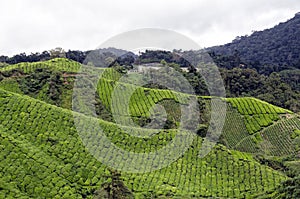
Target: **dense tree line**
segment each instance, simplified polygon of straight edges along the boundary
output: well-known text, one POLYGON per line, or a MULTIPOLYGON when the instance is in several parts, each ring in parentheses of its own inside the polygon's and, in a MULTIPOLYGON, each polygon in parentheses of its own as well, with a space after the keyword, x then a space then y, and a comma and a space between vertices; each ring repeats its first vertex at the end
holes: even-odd
POLYGON ((51 58, 50 53, 47 51, 45 51, 41 53, 31 53, 30 55, 26 55, 26 53, 23 53, 15 55, 11 57, 5 56, 4 55, 0 56, 0 62, 10 64, 15 64, 23 62, 35 62, 45 60, 47 60, 51 58))
MULTIPOLYGON (((298 100, 300 97, 300 73, 298 69, 288 69, 284 70, 279 68, 272 68, 256 67, 253 64, 242 61, 237 53, 235 55, 229 56, 217 56, 211 53, 213 61, 219 66, 220 70, 228 97, 236 97, 253 96, 278 106, 290 109, 290 110, 299 112, 300 108, 300 103, 298 100)), ((137 57, 132 53, 122 53, 118 58, 116 52, 102 50, 102 51, 89 52, 88 58, 87 56, 87 52, 77 51, 69 51, 65 53, 66 57, 79 62, 90 61, 95 65, 117 66, 118 70, 128 69, 135 63, 144 63, 163 62, 168 63, 168 65, 182 72, 184 76, 194 88, 196 94, 201 95, 209 95, 206 85, 200 73, 196 71, 194 67, 189 67, 189 71, 185 72, 179 69, 182 67, 190 66, 188 62, 182 58, 178 58, 176 53, 163 51, 146 51, 137 57), (93 60, 99 60, 96 62, 93 60)), ((40 54, 22 55, 11 58, 11 62, 30 61, 41 59, 50 59, 53 54, 44 52, 40 54)), ((1 74, 0 76, 9 76, 13 74, 1 74)), ((56 55, 61 57, 61 54, 56 55)), ((187 52, 190 54, 194 52, 187 52)), ((39 75, 40 71, 36 74, 39 75)), ((16 71, 10 71, 16 73, 16 71)))
POLYGON ((258 61, 245 61, 241 56, 237 50, 231 55, 217 54, 214 52, 209 51, 208 53, 211 57, 213 61, 218 67, 222 68, 231 69, 239 67, 237 68, 249 68, 257 70, 258 73, 266 75, 270 75, 273 72, 280 72, 286 70, 296 70, 298 69, 294 67, 289 65, 271 64, 263 64, 258 61))
MULTIPOLYGON (((300 97, 300 87, 299 82, 300 74, 298 70, 285 70, 281 72, 273 72, 269 75, 261 74, 254 68, 246 68, 242 66, 237 66, 239 67, 219 68, 226 91, 226 97, 241 97, 250 96, 259 98, 275 105, 289 109, 298 112, 300 109, 300 103, 297 101, 300 97)), ((193 87, 196 94, 205 96, 210 94, 208 91, 207 86, 203 78, 201 73, 193 70, 185 71, 180 70, 180 66, 176 63, 168 63, 169 66, 174 68, 180 71, 193 87)), ((160 88, 159 85, 152 85, 152 88, 160 88)), ((232 60, 232 64, 238 64, 233 62, 232 60)), ((216 85, 218 85, 216 81, 216 85)))
POLYGON ((61 57, 76 61, 80 63, 88 64, 89 61, 94 65, 103 67, 103 63, 105 63, 104 67, 108 67, 112 65, 116 62, 121 65, 130 65, 134 62, 136 57, 133 53, 118 49, 112 48, 83 51, 77 50, 70 50, 66 51, 59 47, 46 51, 28 54, 22 53, 9 57, 10 56, 0 55, 0 68, 6 64, 15 64, 25 62, 35 62, 49 60, 55 58, 61 57))
POLYGON ((287 108, 293 111, 300 111, 300 104, 299 102, 300 94, 299 90, 292 89, 292 85, 288 84, 291 82, 284 81, 284 77, 279 73, 273 72, 270 76, 261 75, 254 69, 247 69, 235 68, 230 70, 224 69, 222 70, 222 74, 224 81, 224 85, 227 91, 228 96, 232 97, 253 96, 271 103, 278 106, 282 107, 287 108))
MULTIPOLYGON (((299 100, 300 96, 299 84, 286 76, 286 73, 278 73, 274 72, 268 76, 260 74, 254 69, 244 68, 240 68, 226 69, 224 68, 220 70, 226 92, 226 97, 255 97, 263 100, 275 105, 292 110, 292 111, 299 112, 300 110, 300 104, 299 100)), ((188 72, 184 72, 185 76, 193 87, 196 93, 200 95, 209 95, 204 81, 199 72, 192 73, 188 72)), ((298 79, 300 77, 295 75, 294 79, 298 79)))
POLYGON ((273 28, 261 31, 254 31, 250 36, 246 36, 238 37, 231 43, 222 46, 218 46, 207 49, 213 52, 218 55, 233 56, 238 55, 242 61, 249 63, 255 67, 269 68, 270 71, 274 71, 278 70, 285 69, 290 66, 297 68, 300 68, 300 15, 298 12, 295 17, 291 19, 286 22, 279 24, 273 28))

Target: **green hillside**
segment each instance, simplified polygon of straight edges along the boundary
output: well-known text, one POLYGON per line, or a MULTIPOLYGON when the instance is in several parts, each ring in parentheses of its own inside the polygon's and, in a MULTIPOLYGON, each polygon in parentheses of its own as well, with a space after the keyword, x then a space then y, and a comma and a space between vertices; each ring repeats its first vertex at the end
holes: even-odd
MULTIPOLYGON (((0 87, 6 90, 21 94, 25 94, 35 98, 64 108, 71 109, 72 99, 72 91, 74 84, 76 71, 78 71, 80 65, 75 62, 60 58, 43 62, 33 63, 22 63, 4 67, 0 71, 4 73, 8 73, 7 77, 0 81, 0 87), (41 79, 40 83, 32 83, 34 79, 41 79), (56 75, 45 75, 45 73, 51 73, 56 70, 56 75), (23 74, 13 75, 16 70, 23 74), (37 68, 46 69, 39 72, 36 71, 37 68), (44 79, 49 80, 43 82, 44 79)), ((256 143, 262 141, 261 133, 264 129, 277 122, 285 117, 294 117, 292 112, 253 98, 230 98, 225 100, 228 102, 227 112, 229 113, 226 120, 230 124, 228 129, 225 122, 224 132, 225 142, 228 147, 234 147, 243 151, 251 152, 256 150, 261 146, 256 143), (242 149, 235 145, 246 146, 246 149, 242 149), (230 125, 234 121, 236 126, 230 125), (242 144, 247 142, 247 145, 242 144)), ((155 104, 171 104, 173 107, 164 107, 170 110, 168 113, 168 119, 171 127, 175 128, 179 121, 179 113, 178 106, 183 104, 190 96, 163 89, 152 89, 140 87, 130 84, 116 82, 123 74, 120 73, 113 69, 105 69, 98 68, 102 76, 98 84, 97 90, 99 95, 99 99, 96 105, 99 109, 98 113, 100 118, 111 121, 111 95, 116 87, 121 87, 130 92, 134 91, 131 96, 129 106, 130 115, 140 125, 144 124, 150 116, 150 108, 155 104)), ((208 120, 210 112, 210 100, 206 98, 198 97, 199 105, 201 112, 201 118, 204 123, 208 120)), ((114 114, 122 114, 117 112, 123 110, 115 110, 114 114)), ((125 116, 121 116, 126 120, 125 116)), ((298 127, 294 126, 295 130, 298 127)))
MULTIPOLYGON (((61 58, 44 62, 36 63, 22 63, 5 67, 1 71, 8 73, 17 69, 25 74, 19 76, 9 75, 0 82, 0 87, 6 90, 22 94, 25 94, 35 98, 64 108, 71 109, 72 99, 72 91, 74 84, 76 71, 80 68, 76 62, 61 58), (54 78, 46 76, 44 71, 38 72, 35 70, 37 66, 51 71, 45 71, 49 74, 52 71, 58 71, 54 78), (32 78, 37 79, 44 79, 48 78, 49 82, 40 83, 39 85, 32 83, 32 78), (56 86, 51 89, 51 84, 56 86), (48 91, 52 89, 53 94, 48 91), (53 99, 48 96, 55 96, 53 99), (28 87, 31 88, 28 92, 28 87), (53 65, 48 63, 54 63, 53 65)), ((265 137, 262 136, 262 132, 267 128, 287 117, 295 117, 292 112, 272 105, 254 98, 228 98, 227 115, 225 125, 223 131, 223 144, 230 148, 248 152, 262 152, 268 154, 268 148, 266 144, 261 144, 268 142, 265 137), (235 125, 231 125, 233 120, 235 125)), ((120 87, 129 92, 133 92, 130 98, 129 109, 130 115, 139 126, 145 125, 150 116, 151 107, 155 104, 163 105, 168 112, 168 127, 174 128, 178 126, 180 115, 179 105, 184 105, 189 96, 184 94, 162 89, 150 89, 116 81, 123 75, 113 69, 105 69, 98 68, 101 74, 101 78, 98 84, 97 90, 99 97, 96 105, 99 117, 112 122, 111 96, 115 88, 120 87)), ((210 100, 206 98, 198 97, 201 122, 207 126, 207 121, 210 116, 210 100)), ((124 109, 116 109, 113 114, 119 114, 125 124, 128 116, 122 114, 124 109)), ((280 135, 285 137, 285 139, 290 139, 290 134, 299 127, 294 125, 292 130, 288 134, 280 135)), ((276 135, 280 131, 274 131, 276 135)), ((80 76, 85 74, 76 74, 80 76)))
MULTIPOLYGON (((16 194, 23 194, 30 197, 47 196, 53 197, 72 196, 77 197, 92 196, 94 191, 103 183, 102 177, 107 168, 89 154, 81 143, 73 123, 71 111, 55 107, 39 101, 1 90, 1 122, 1 145, 3 149, 0 155, 6 160, 1 162, 1 179, 10 186, 2 188, 5 195, 12 196, 16 194)), ((140 196, 150 191, 158 195, 168 194, 182 196, 201 197, 241 197, 259 192, 270 191, 286 179, 286 175, 259 164, 249 155, 235 151, 231 151, 220 145, 203 159, 196 156, 201 145, 202 138, 197 137, 192 146, 182 157, 168 167, 151 173, 139 174, 122 174, 125 184, 140 196)), ((115 132, 116 126, 99 120, 101 125, 108 125, 106 134, 111 134, 112 141, 122 142, 124 134, 115 132)), ((136 150, 143 150, 143 140, 119 143, 131 147, 140 145, 136 150)), ((149 148, 156 148, 157 142, 149 140, 150 144, 149 148)), ((168 137, 160 136, 162 145, 168 137)))
MULTIPOLYGON (((113 69, 96 69, 102 76, 97 85, 97 95, 95 101, 96 117, 72 112, 72 91, 76 77, 85 76, 84 72, 78 73, 81 64, 65 59, 56 59, 34 63, 23 63, 7 66, 0 69, 0 124, 1 146, 0 198, 93 198, 96 190, 100 190, 104 183, 109 181, 106 176, 110 175, 110 169, 99 161, 87 151, 83 143, 87 144, 94 152, 110 155, 106 148, 99 147, 99 143, 103 143, 103 134, 118 147, 136 153, 152 152, 164 147, 178 134, 184 135, 188 132, 182 132, 176 128, 180 123, 180 106, 186 106, 189 98, 195 97, 198 102, 200 123, 194 124, 198 129, 190 147, 181 157, 167 167, 155 171, 138 174, 120 171, 121 179, 136 198, 251 198, 274 193, 291 175, 286 171, 297 170, 297 156, 300 151, 300 120, 298 115, 290 111, 254 98, 232 98, 222 99, 227 105, 225 122, 219 142, 211 152, 203 158, 198 157, 205 132, 208 127, 212 109, 209 97, 194 96, 163 89, 147 88, 119 81, 123 74, 113 69), (167 124, 161 130, 141 128, 154 118, 151 108, 156 104, 163 106, 167 114, 167 124), (130 115, 123 115, 123 103, 117 100, 117 110, 111 110, 111 97, 114 90, 119 87, 131 93, 128 110, 130 115), (114 123, 113 114, 117 114, 125 126, 129 118, 133 119, 137 127, 121 126, 114 123), (79 134, 74 123, 74 114, 78 117, 85 136, 79 134), (99 133, 90 124, 99 124, 104 134, 99 133), (132 136, 141 134, 151 135, 146 138, 132 136), (134 133, 129 135, 125 130, 134 133)), ((129 163, 135 168, 144 163, 134 161, 129 163)), ((120 96, 121 100, 127 96, 120 96)), ((145 168, 152 166, 145 164, 145 168)))
POLYGON ((46 61, 34 62, 32 63, 28 62, 11 65, 8 65, 0 69, 1 72, 11 71, 16 70, 20 70, 24 72, 24 73, 28 73, 33 72, 37 69, 46 68, 51 68, 51 69, 63 71, 68 72, 74 72, 78 71, 81 65, 80 63, 68 59, 60 58, 56 58, 46 61))

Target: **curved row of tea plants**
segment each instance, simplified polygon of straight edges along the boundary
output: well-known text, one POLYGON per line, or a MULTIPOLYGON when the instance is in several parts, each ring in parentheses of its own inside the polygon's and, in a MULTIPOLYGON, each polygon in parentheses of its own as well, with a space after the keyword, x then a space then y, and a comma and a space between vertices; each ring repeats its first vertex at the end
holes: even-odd
POLYGON ((264 128, 271 125, 276 121, 279 120, 279 116, 282 114, 291 114, 292 112, 288 110, 278 107, 275 106, 268 103, 254 98, 247 97, 243 98, 229 98, 225 99, 232 105, 232 107, 237 109, 239 113, 243 115, 244 117, 244 121, 249 134, 253 134, 260 131, 264 128))
MULTIPOLYGON (((14 164, 6 162, 1 165, 1 175, 5 183, 12 186, 5 189, 4 196, 23 194, 33 198, 37 197, 58 195, 58 197, 68 197, 91 198, 94 192, 104 181, 103 175, 107 174, 107 168, 93 157, 84 146, 74 124, 73 114, 82 117, 82 121, 96 120, 91 118, 35 100, 31 98, 0 90, 1 132, 1 145, 10 146, 15 149, 1 150, 0 154, 8 161, 13 163, 16 158, 21 163, 15 164, 21 169, 16 169, 14 164), (29 177, 19 179, 11 177, 20 175, 29 177), (22 193, 17 193, 14 189, 18 190, 22 193)), ((221 197, 240 198, 249 197, 255 193, 268 191, 273 189, 286 179, 284 175, 258 163, 249 155, 235 151, 230 151, 222 146, 217 146, 205 159, 198 156, 203 138, 196 136, 190 148, 185 152, 183 156, 166 168, 148 173, 139 174, 121 173, 125 184, 133 191, 137 198, 146 198, 152 193, 157 196, 200 197, 221 197)), ((100 125, 107 136, 115 143, 127 150, 146 152, 154 150, 166 144, 173 137, 167 132, 158 133, 152 144, 146 146, 144 138, 126 139, 126 133, 118 132, 115 124, 99 120, 100 125)), ((87 129, 84 135, 89 136, 89 132, 94 129, 87 129)), ((95 148, 100 152, 105 149, 101 148, 95 148)), ((88 141, 90 137, 87 137, 83 140, 88 141)))
POLYGON ((261 133, 262 136, 264 141, 260 143, 261 147, 265 152, 267 154, 275 156, 292 155, 297 153, 297 151, 300 152, 300 150, 296 148, 296 143, 295 145, 294 140, 300 137, 300 134, 297 134, 297 132, 300 128, 300 119, 295 116, 290 118, 284 119, 277 123, 263 130, 261 133))
POLYGON ((5 72, 15 70, 20 70, 25 73, 28 73, 33 72, 37 69, 47 68, 48 69, 53 69, 61 71, 70 72, 77 72, 80 68, 81 64, 77 62, 68 59, 62 58, 57 58, 46 61, 34 62, 31 63, 27 62, 11 65, 9 65, 0 69, 0 72, 5 72))
MULTIPOLYGON (((164 115, 160 111, 160 106, 154 107, 158 104, 166 108, 168 120, 173 122, 173 124, 162 128, 173 128, 179 126, 180 118, 181 114, 180 109, 184 102, 186 104, 187 95, 185 95, 167 90, 153 89, 140 87, 130 84, 122 83, 117 81, 122 75, 118 72, 111 68, 105 70, 100 68, 99 73, 101 77, 98 83, 98 91, 101 101, 110 111, 112 94, 114 93, 116 101, 114 101, 115 113, 123 125, 131 124, 132 121, 139 126, 147 125, 151 120, 159 119, 160 115, 164 115), (126 115, 127 107, 122 100, 130 97, 128 114, 126 115), (122 92, 114 92, 117 86, 122 92), (133 95, 127 96, 131 91, 133 95)), ((233 112, 229 107, 223 132, 225 139, 225 144, 230 148, 246 152, 256 152, 261 151, 259 143, 264 139, 258 132, 269 126, 279 119, 280 115, 288 111, 253 98, 231 98, 226 100, 240 113, 233 112), (247 133, 254 136, 246 136, 247 133), (246 125, 243 125, 243 120, 246 125), (244 127, 246 127, 246 132, 244 127)), ((7 78, 0 82, 1 88, 18 93, 22 93, 19 88, 16 79, 12 78, 7 78)), ((60 106, 71 109, 72 94, 72 90, 63 89, 62 98, 64 105, 60 106)), ((66 62, 64 58, 45 62, 57 63, 57 65, 52 64, 53 69, 59 65, 58 69, 63 71, 71 61, 66 62), (62 67, 65 62, 66 67, 62 67)), ((52 103, 45 94, 49 89, 46 84, 35 98, 52 103)), ((34 63, 28 63, 27 73, 32 72, 34 63)), ((160 122, 156 122, 158 127, 162 127, 160 122)), ((72 76, 73 81, 75 81, 76 76, 72 76)), ((83 69, 81 76, 85 74, 83 69)), ((209 109, 208 105, 205 109, 209 109)), ((50 65, 45 64, 45 67, 50 65)))

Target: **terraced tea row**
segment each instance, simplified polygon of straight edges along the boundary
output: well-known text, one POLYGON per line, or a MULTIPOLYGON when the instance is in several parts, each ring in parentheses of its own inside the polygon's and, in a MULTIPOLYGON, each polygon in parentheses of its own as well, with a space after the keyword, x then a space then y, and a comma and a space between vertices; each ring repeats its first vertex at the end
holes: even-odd
MULTIPOLYGON (((122 75, 113 69, 99 69, 102 77, 99 81, 97 87, 100 99, 107 109, 111 111, 112 99, 112 95, 115 95, 114 108, 114 114, 116 114, 120 123, 126 125, 131 124, 132 120, 137 126, 142 125, 147 125, 150 118, 153 120, 165 115, 160 108, 161 104, 166 110, 167 119, 173 123, 165 128, 175 128, 179 125, 181 114, 181 106, 186 104, 190 96, 168 90, 143 88, 132 84, 116 82, 112 80, 118 80, 122 75), (123 100, 127 98, 131 99, 128 101, 129 111, 123 100), (121 92, 114 92, 117 86, 121 92)), ((239 113, 234 112, 229 105, 228 108, 227 117, 223 131, 224 139, 226 145, 231 148, 246 152, 256 153, 257 152, 268 152, 262 149, 259 143, 265 140, 259 132, 280 119, 280 115, 284 115, 291 112, 286 110, 253 98, 233 98, 227 100, 239 113)), ((22 93, 18 87, 18 82, 11 77, 0 82, 2 88, 18 93, 22 93)), ((72 92, 64 92, 64 99, 68 101, 64 104, 70 104, 72 99, 72 92)), ((44 95, 45 91, 41 90, 38 98, 47 101, 44 95)), ((205 112, 209 115, 209 103, 206 103, 205 110, 201 115, 205 112)), ((204 99, 198 98, 204 101, 209 101, 209 99, 204 99)), ((162 127, 158 121, 157 124, 160 128, 162 127)), ((64 60, 60 60, 62 65, 64 60)), ((283 145, 290 148, 287 144, 283 145)), ((129 137, 128 140, 134 139, 129 137)), ((277 131, 273 133, 281 133, 277 131)))
POLYGON ((243 115, 245 119, 245 124, 247 129, 250 134, 253 134, 272 124, 274 123, 272 122, 279 120, 279 115, 282 114, 292 113, 291 111, 278 107, 275 106, 263 101, 253 98, 245 97, 247 98, 227 98, 226 100, 231 104, 233 108, 236 108, 239 112, 239 113, 243 115))
POLYGON ((300 137, 299 133, 294 135, 294 132, 298 131, 300 128, 300 120, 298 117, 294 116, 292 118, 288 118, 281 121, 263 130, 261 134, 264 140, 264 141, 260 143, 261 148, 263 149, 266 154, 275 156, 292 155, 297 153, 297 151, 300 152, 299 147, 297 150, 297 144, 293 141, 300 137))
MULTIPOLYGON (((72 112, 26 97, 0 90, 1 112, 1 145, 10 146, 15 149, 1 150, 0 155, 12 163, 1 163, 1 175, 6 184, 14 185, 6 190, 17 190, 4 192, 6 197, 23 194, 32 197, 50 196, 57 195, 61 197, 92 197, 93 193, 104 181, 103 177, 108 169, 88 153, 83 145, 74 125, 72 112), (16 169, 12 162, 19 158, 18 168, 24 168, 24 174, 21 169, 16 169), (10 176, 17 176, 22 174, 26 180, 13 178, 10 176), (39 174, 38 170, 45 171, 39 174), (49 176, 44 179, 44 175, 49 176)), ((202 138, 196 136, 191 146, 182 157, 167 167, 150 173, 138 174, 122 173, 125 184, 133 191, 137 198, 147 197, 150 192, 156 195, 207 197, 224 197, 241 198, 273 189, 282 181, 286 179, 284 175, 258 163, 249 155, 234 151, 230 151, 224 147, 219 146, 203 159, 197 155, 201 147, 202 138)), ((126 134, 121 131, 117 131, 116 125, 104 121, 98 120, 105 133, 109 137, 120 146, 133 151, 148 152, 165 145, 172 137, 172 132, 163 132, 158 134, 157 140, 149 145, 145 145, 145 140, 137 138, 130 142, 131 138, 122 143, 126 134)), ((96 120, 79 114, 83 121, 96 120)), ((86 129, 86 133, 92 132, 92 129, 86 129)), ((100 153, 104 149, 98 148, 100 153)))

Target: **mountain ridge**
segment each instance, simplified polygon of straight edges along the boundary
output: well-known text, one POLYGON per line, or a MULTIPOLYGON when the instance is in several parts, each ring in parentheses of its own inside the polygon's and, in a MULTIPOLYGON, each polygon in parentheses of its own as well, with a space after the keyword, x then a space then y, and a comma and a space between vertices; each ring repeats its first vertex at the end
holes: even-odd
POLYGON ((251 35, 238 37, 230 43, 224 45, 211 47, 207 49, 217 54, 226 55, 235 55, 241 58, 242 61, 256 63, 256 65, 273 65, 279 67, 289 67, 300 68, 300 24, 300 15, 298 12, 293 18, 285 22, 280 23, 272 28, 267 29, 260 31, 254 31, 251 35))

